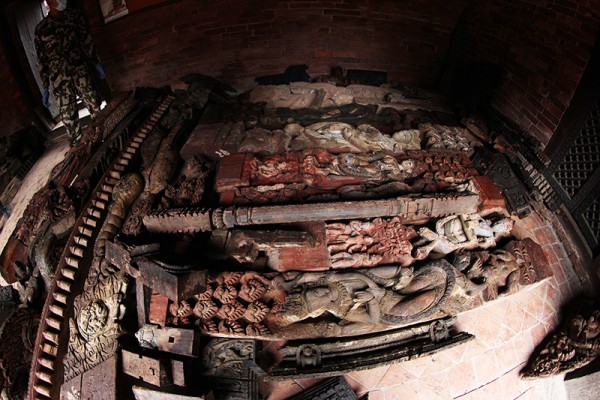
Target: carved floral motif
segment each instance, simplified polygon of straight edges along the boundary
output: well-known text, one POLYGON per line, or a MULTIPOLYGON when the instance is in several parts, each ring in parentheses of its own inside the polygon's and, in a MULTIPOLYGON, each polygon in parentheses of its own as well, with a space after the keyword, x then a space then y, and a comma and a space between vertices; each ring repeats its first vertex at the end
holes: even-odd
POLYGON ((326 228, 327 236, 327 245, 331 258, 332 268, 361 267, 398 263, 402 265, 408 265, 413 261, 411 240, 418 236, 414 228, 404 226, 398 217, 387 219, 377 218, 371 221, 363 221, 355 220, 348 223, 328 223, 326 228))

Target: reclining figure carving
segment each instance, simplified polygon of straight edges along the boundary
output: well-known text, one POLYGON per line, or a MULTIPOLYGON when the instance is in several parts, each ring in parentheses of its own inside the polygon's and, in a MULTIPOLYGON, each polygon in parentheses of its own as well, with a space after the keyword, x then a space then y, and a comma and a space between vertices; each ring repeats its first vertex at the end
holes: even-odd
POLYGON ((415 244, 415 259, 421 260, 427 258, 440 258, 448 254, 458 250, 462 250, 485 249, 494 247, 499 239, 510 235, 514 222, 511 218, 505 217, 495 221, 483 218, 477 214, 462 214, 445 217, 436 222, 436 233, 426 227, 420 228, 418 232, 422 239, 415 244))
MULTIPOLYGON (((378 331, 406 325, 436 315, 454 288, 455 281, 453 267, 443 259, 425 265, 415 270, 398 266, 385 266, 347 271, 314 272, 304 273, 295 271, 286 273, 224 272, 209 279, 206 291, 187 301, 193 308, 194 315, 190 317, 203 333, 211 336, 248 337, 274 339, 348 336, 378 331)), ((171 324, 177 324, 178 320, 173 319, 171 324)))

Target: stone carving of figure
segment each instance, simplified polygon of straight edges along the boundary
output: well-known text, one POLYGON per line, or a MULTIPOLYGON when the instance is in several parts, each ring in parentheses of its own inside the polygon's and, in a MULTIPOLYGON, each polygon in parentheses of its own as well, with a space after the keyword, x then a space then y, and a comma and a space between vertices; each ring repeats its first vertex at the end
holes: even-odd
POLYGON ((406 325, 438 313, 455 286, 453 267, 443 259, 428 264, 416 270, 395 265, 344 271, 315 272, 305 273, 294 271, 290 272, 261 274, 254 272, 237 273, 225 272, 208 280, 206 291, 189 300, 190 308, 193 304, 193 314, 186 321, 176 320, 176 309, 170 310, 172 325, 193 323, 205 334, 210 336, 280 338, 312 338, 356 335, 406 325))
POLYGON ((426 227, 420 228, 418 232, 422 239, 415 244, 415 259, 421 260, 429 256, 429 258, 439 258, 454 251, 459 250, 487 249, 495 246, 497 241, 501 238, 509 236, 515 222, 509 218, 502 218, 496 221, 487 220, 476 214, 467 215, 463 214, 461 215, 454 215, 441 219, 436 222, 436 233, 426 227))
POLYGON ((284 280, 276 283, 279 287, 288 291, 281 312, 281 325, 293 328, 294 324, 306 320, 332 315, 339 320, 333 322, 322 318, 315 326, 319 334, 326 337, 341 335, 345 336, 372 332, 376 326, 406 324, 427 317, 438 311, 454 286, 452 267, 445 260, 426 265, 415 272, 398 266, 389 266, 357 270, 350 272, 306 273, 286 273, 284 280))

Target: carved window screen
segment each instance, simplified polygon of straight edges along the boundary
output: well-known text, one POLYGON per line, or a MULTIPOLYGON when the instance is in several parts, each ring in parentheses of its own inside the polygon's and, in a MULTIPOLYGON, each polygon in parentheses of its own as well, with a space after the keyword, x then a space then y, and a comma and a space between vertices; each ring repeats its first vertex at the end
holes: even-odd
POLYGON ((557 195, 561 199, 560 203, 564 204, 578 226, 594 257, 599 255, 600 251, 600 101, 596 101, 594 106, 589 108, 586 116, 584 112, 577 128, 572 129, 573 135, 563 142, 563 146, 553 160, 548 166, 544 174, 555 190, 557 195))
POLYGON ((596 198, 582 214, 583 219, 594 236, 596 241, 596 243, 600 243, 600 199, 596 198))
POLYGON ((578 194, 581 189, 590 178, 600 163, 600 104, 598 104, 590 114, 584 125, 577 135, 576 138, 558 165, 553 175, 556 180, 571 200, 578 194))

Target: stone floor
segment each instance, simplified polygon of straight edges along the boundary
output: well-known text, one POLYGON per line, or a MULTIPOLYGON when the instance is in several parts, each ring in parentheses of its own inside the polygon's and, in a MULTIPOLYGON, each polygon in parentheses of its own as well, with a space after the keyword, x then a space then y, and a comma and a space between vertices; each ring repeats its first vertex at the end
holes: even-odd
MULTIPOLYGON (((475 334, 477 339, 435 355, 411 361, 349 374, 345 377, 358 394, 369 392, 370 400, 415 399, 496 399, 500 400, 513 399, 567 399, 563 376, 530 381, 519 380, 519 373, 534 348, 558 324, 557 313, 560 306, 582 290, 582 286, 577 277, 561 243, 547 219, 536 213, 516 222, 516 232, 519 237, 531 237, 542 246, 554 272, 554 277, 530 287, 514 295, 499 299, 482 307, 459 315, 456 328, 475 334)), ((47 182, 52 167, 62 160, 68 149, 65 136, 52 144, 26 177, 21 189, 11 204, 12 213, 0 235, 0 252, 4 247, 9 236, 33 194, 47 182)), ((318 378, 260 385, 265 398, 273 400, 284 399, 318 382, 318 378)))

